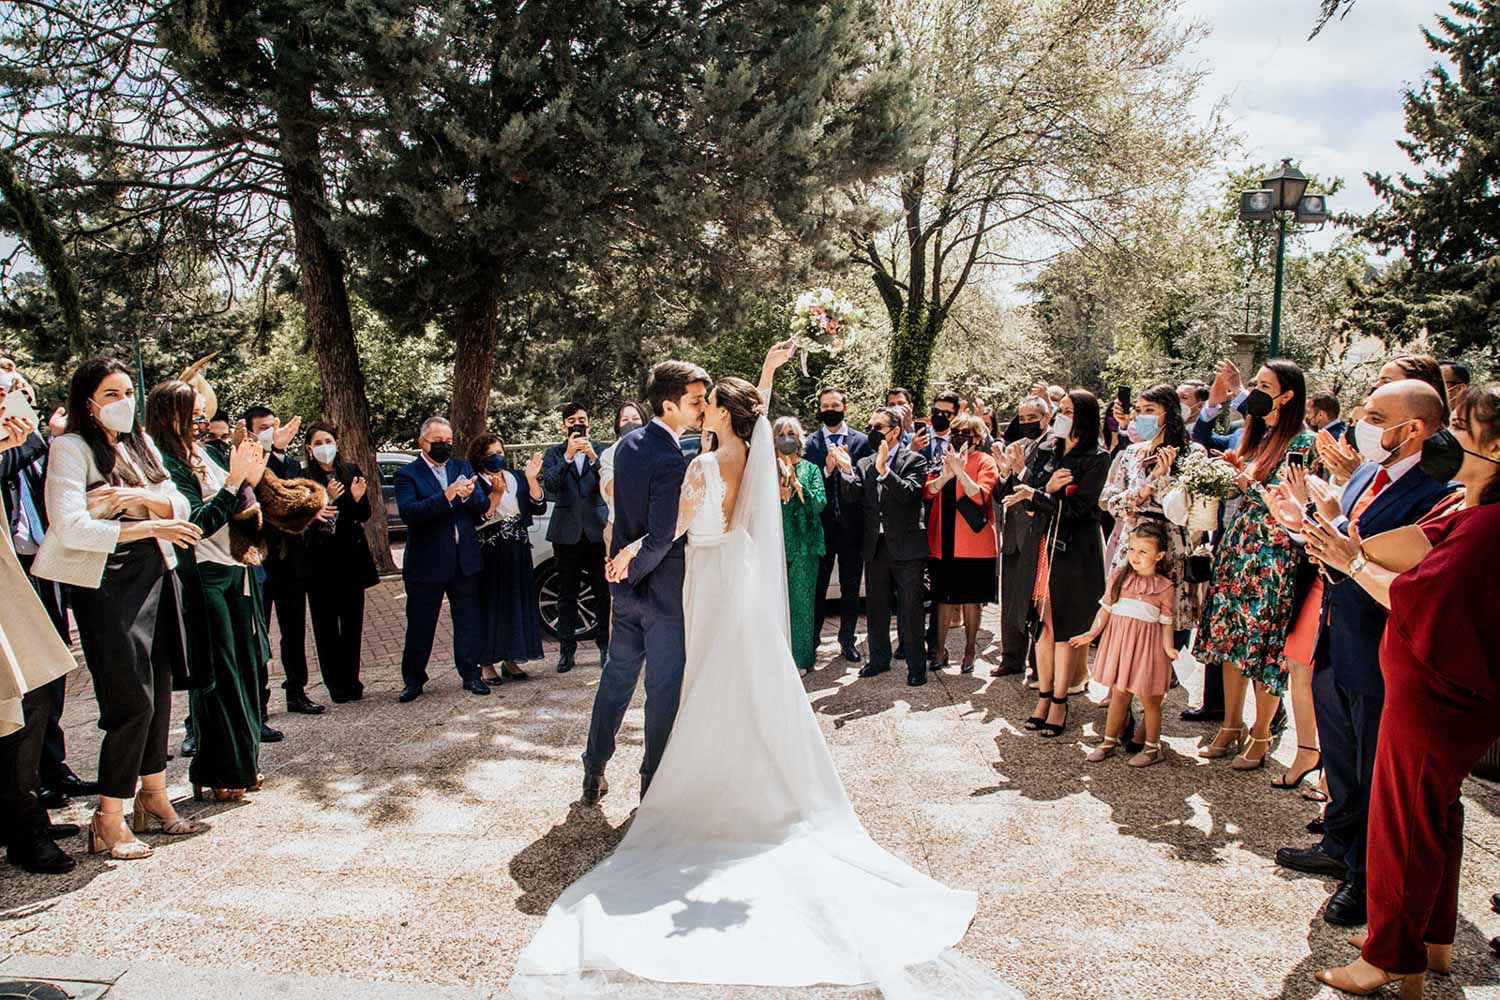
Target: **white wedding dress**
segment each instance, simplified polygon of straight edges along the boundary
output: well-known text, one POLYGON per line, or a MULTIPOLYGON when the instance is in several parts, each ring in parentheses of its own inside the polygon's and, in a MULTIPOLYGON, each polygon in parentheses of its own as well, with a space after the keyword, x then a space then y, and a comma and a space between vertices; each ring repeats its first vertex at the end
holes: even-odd
POLYGON ((695 459, 685 480, 677 530, 688 535, 685 589, 686 657, 680 712, 649 791, 616 851, 560 895, 520 960, 510 988, 517 997, 705 997, 713 993, 681 984, 735 984, 773 987, 878 984, 887 997, 1015 998, 1021 995, 949 948, 963 937, 977 909, 976 893, 948 889, 881 848, 866 834, 847 798, 797 672, 791 652, 778 480, 769 424, 762 417, 754 433, 732 525, 724 523, 725 484, 713 452, 695 459))

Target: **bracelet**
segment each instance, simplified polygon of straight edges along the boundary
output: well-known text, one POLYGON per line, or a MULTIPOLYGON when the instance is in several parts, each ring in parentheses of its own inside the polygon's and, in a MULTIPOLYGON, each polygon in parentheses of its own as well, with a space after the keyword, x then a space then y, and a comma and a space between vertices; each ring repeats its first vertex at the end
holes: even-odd
POLYGON ((1351 578, 1358 576, 1368 565, 1368 560, 1361 551, 1351 563, 1346 575, 1351 578))

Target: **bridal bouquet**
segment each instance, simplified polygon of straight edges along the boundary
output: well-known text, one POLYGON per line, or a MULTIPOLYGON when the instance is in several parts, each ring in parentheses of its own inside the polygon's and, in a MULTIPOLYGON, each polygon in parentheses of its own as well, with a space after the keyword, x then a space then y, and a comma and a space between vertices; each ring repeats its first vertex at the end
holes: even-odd
POLYGON ((866 319, 864 310, 846 296, 827 287, 819 287, 804 292, 794 301, 789 333, 802 354, 802 373, 807 376, 807 356, 811 353, 835 353, 843 350, 861 331, 866 319))
POLYGON ((1218 512, 1223 500, 1237 494, 1236 469, 1228 462, 1210 457, 1204 452, 1195 449, 1188 452, 1181 461, 1178 473, 1172 483, 1173 488, 1186 494, 1189 504, 1188 529, 1193 530, 1213 531, 1217 526, 1218 512))

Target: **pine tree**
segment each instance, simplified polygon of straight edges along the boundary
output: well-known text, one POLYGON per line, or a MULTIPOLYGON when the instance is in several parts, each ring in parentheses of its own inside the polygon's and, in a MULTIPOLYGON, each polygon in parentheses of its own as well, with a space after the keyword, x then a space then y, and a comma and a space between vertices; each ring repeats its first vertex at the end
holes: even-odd
POLYGON ((1350 316, 1352 326, 1395 342, 1410 340, 1426 329, 1431 343, 1447 354, 1500 341, 1500 176, 1500 0, 1467 0, 1448 4, 1452 13, 1439 18, 1437 31, 1423 30, 1429 48, 1444 60, 1430 69, 1420 89, 1408 90, 1404 99, 1407 138, 1398 143, 1418 172, 1390 176, 1375 174, 1366 177, 1385 205, 1360 221, 1360 231, 1386 253, 1399 250, 1403 257, 1361 290, 1350 316))

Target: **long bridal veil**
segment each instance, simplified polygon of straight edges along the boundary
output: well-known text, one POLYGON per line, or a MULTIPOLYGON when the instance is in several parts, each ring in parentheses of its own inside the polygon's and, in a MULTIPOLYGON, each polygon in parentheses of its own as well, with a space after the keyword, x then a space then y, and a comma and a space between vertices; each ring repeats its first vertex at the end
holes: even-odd
MULTIPOLYGON (((735 514, 727 531, 690 535, 684 605, 687 629, 687 658, 679 715, 650 790, 615 852, 561 894, 518 964, 511 991, 526 1000, 593 997, 677 998, 713 996, 704 984, 781 987, 877 985, 892 1000, 1010 1000, 1021 995, 951 949, 964 935, 978 906, 975 893, 948 889, 879 847, 861 827, 842 785, 791 656, 778 475, 770 426, 763 416, 756 424, 735 514)), ((717 464, 709 458, 704 473, 717 481, 717 464)))

